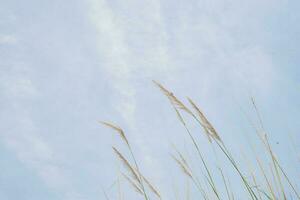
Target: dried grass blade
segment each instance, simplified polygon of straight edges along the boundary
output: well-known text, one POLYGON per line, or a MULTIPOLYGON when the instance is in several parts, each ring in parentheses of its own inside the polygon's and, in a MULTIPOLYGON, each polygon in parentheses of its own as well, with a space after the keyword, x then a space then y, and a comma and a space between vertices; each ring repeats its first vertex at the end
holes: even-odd
POLYGON ((202 123, 200 123, 203 127, 206 133, 210 135, 212 137, 220 141, 221 141, 221 139, 218 134, 214 127, 212 125, 205 116, 198 106, 189 98, 188 99, 188 100, 192 106, 196 111, 202 123))
POLYGON ((173 93, 169 91, 159 83, 153 80, 153 82, 156 86, 160 88, 160 90, 165 94, 163 95, 167 96, 173 106, 176 108, 183 110, 188 113, 192 115, 194 114, 178 99, 173 93))
POLYGON ((191 173, 188 168, 183 164, 185 163, 182 163, 179 159, 178 160, 175 156, 171 155, 172 157, 180 167, 182 170, 184 174, 185 174, 192 179, 193 179, 193 177, 191 173))
POLYGON ((114 151, 125 167, 130 173, 133 179, 139 183, 139 185, 141 185, 141 181, 138 175, 134 169, 121 153, 114 147, 112 147, 114 151))
POLYGON ((151 184, 143 175, 142 177, 143 179, 152 192, 160 199, 161 199, 161 196, 157 189, 152 185, 154 184, 151 184))
POLYGON ((111 123, 102 121, 98 121, 99 123, 104 125, 118 132, 120 136, 125 142, 129 147, 129 143, 128 141, 123 130, 119 127, 118 126, 111 123))
POLYGON ((136 191, 137 192, 142 195, 144 195, 144 194, 137 184, 126 175, 127 174, 122 173, 123 177, 129 182, 136 191))

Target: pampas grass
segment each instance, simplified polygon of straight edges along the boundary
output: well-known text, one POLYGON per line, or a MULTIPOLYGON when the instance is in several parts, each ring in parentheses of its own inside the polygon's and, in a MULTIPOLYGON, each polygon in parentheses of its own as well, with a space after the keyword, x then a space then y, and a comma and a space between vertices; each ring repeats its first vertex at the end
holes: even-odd
MULTIPOLYGON (((181 170, 183 174, 191 180, 195 188, 199 193, 198 199, 210 200, 213 199, 222 199, 235 200, 236 196, 230 182, 230 177, 224 173, 223 165, 216 165, 217 170, 209 166, 204 155, 201 150, 196 139, 186 123, 186 119, 182 116, 181 112, 186 113, 185 117, 190 117, 200 125, 215 153, 219 152, 225 160, 229 161, 231 168, 241 180, 248 195, 248 199, 257 200, 261 200, 265 199, 276 200, 280 199, 284 200, 288 199, 287 191, 291 191, 294 193, 293 198, 300 200, 299 192, 291 180, 286 172, 280 164, 279 160, 271 146, 269 141, 267 132, 264 127, 262 118, 254 98, 251 98, 252 105, 259 120, 260 127, 258 128, 252 123, 251 123, 271 161, 271 165, 268 165, 269 173, 264 166, 264 164, 257 154, 254 155, 256 163, 252 163, 263 176, 258 176, 251 167, 250 173, 246 175, 240 167, 217 131, 200 108, 191 98, 187 98, 189 105, 188 107, 169 90, 157 81, 152 81, 169 101, 177 116, 180 122, 183 126, 192 144, 196 151, 201 164, 197 168, 202 169, 201 179, 200 180, 190 165, 188 159, 175 147, 176 155, 172 154, 170 155, 181 170), (217 184, 215 180, 216 176, 222 181, 217 184), (226 193, 219 192, 223 189, 226 193)), ((126 158, 123 153, 119 151, 116 147, 112 147, 119 160, 123 165, 126 172, 122 174, 132 188, 146 200, 151 200, 149 198, 164 199, 158 189, 142 174, 137 161, 132 150, 130 143, 126 136, 124 131, 118 126, 110 122, 98 121, 103 125, 112 129, 117 132, 121 139, 125 144, 131 156, 131 159, 126 158)), ((179 198, 176 192, 175 197, 179 198)), ((105 193, 105 198, 109 198, 105 193)), ((187 194, 187 199, 190 197, 187 194)))
POLYGON ((123 165, 127 171, 130 175, 130 177, 124 174, 123 175, 125 178, 135 190, 136 191, 140 194, 142 194, 145 200, 149 200, 145 187, 145 184, 149 188, 151 192, 155 194, 160 200, 162 198, 161 197, 157 189, 145 178, 140 171, 139 168, 138 164, 134 155, 130 144, 126 136, 124 131, 118 126, 114 124, 109 122, 100 121, 98 122, 112 129, 118 133, 123 141, 125 142, 128 149, 131 155, 132 161, 133 159, 134 167, 125 157, 121 152, 114 147, 112 147, 112 148, 119 159, 123 164, 123 165))

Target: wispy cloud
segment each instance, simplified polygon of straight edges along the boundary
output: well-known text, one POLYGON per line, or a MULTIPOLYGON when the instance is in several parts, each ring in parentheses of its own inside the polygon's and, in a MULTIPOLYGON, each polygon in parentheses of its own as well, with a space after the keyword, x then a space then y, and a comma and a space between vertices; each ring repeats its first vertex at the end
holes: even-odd
POLYGON ((74 197, 78 195, 72 190, 72 187, 57 156, 59 153, 54 150, 44 137, 41 130, 39 128, 35 123, 33 119, 29 108, 26 104, 26 102, 34 100, 39 94, 31 79, 25 75, 28 68, 11 66, 11 68, 6 68, 0 76, 0 85, 1 91, 0 96, 7 100, 2 108, 0 118, 3 123, 0 127, 1 133, 0 135, 1 139, 8 149, 14 152, 22 164, 35 171, 38 176, 42 179, 46 186, 54 190, 63 194, 64 199, 68 199, 71 194, 74 197))
POLYGON ((0 45, 9 44, 16 44, 18 40, 17 39, 14 35, 8 35, 0 34, 0 45))

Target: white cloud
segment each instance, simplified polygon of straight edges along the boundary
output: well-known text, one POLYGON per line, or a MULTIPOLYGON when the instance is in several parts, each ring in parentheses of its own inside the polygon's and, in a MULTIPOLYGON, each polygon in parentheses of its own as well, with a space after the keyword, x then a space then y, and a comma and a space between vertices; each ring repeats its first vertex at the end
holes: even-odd
POLYGON ((3 123, 0 127, 1 132, 0 135, 2 141, 10 150, 14 152, 22 164, 35 171, 36 173, 47 186, 57 192, 61 192, 65 197, 70 195, 70 193, 74 193, 69 179, 66 175, 64 169, 61 167, 59 159, 57 159, 58 152, 55 151, 42 135, 41 131, 35 123, 27 106, 26 101, 35 99, 39 94, 31 80, 25 75, 28 70, 26 67, 12 67, 3 71, 6 72, 0 75, 0 87, 2 90, 0 95, 4 98, 8 100, 5 105, 1 114, 0 118, 3 123))
POLYGON ((161 10, 159 1, 147 1, 145 6, 138 1, 120 2, 119 8, 110 6, 109 1, 101 0, 90 0, 90 16, 97 31, 97 44, 102 63, 98 63, 109 75, 111 85, 115 88, 117 92, 121 95, 122 99, 117 99, 117 107, 120 113, 132 129, 136 126, 134 116, 136 101, 136 92, 134 83, 135 75, 139 76, 141 73, 150 75, 154 72, 171 71, 173 67, 170 64, 168 53, 168 47, 166 44, 166 34, 164 24, 162 21, 161 10), (136 17, 135 14, 140 15, 141 18, 136 17), (132 15, 132 11, 137 13, 132 15), (138 48, 135 46, 141 46, 138 48))
POLYGON ((106 1, 102 1, 93 0, 91 3, 91 17, 96 27, 97 32, 98 30, 97 44, 100 54, 103 58, 105 64, 101 65, 106 69, 105 71, 109 74, 114 87, 122 96, 122 105, 118 109, 130 123, 133 127, 134 115, 135 106, 134 91, 130 86, 129 81, 132 69, 128 67, 129 57, 129 51, 123 40, 123 34, 121 29, 116 24, 114 16, 112 12, 109 8, 106 1))
POLYGON ((16 37, 17 36, 11 35, 6 35, 0 34, 0 45, 9 44, 16 44, 18 41, 16 37))

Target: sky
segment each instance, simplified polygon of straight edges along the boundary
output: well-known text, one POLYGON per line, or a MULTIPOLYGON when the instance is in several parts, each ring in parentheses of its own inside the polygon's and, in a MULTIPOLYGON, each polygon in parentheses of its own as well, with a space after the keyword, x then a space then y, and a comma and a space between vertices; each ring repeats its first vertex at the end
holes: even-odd
MULTIPOLYGON (((115 146, 126 152, 124 145, 113 131, 96 122, 102 120, 116 123, 124 129, 144 174, 160 189, 164 199, 174 199, 174 189, 187 182, 185 178, 170 157, 173 144, 185 152, 192 152, 189 141, 171 106, 151 80, 159 81, 187 104, 186 97, 191 97, 203 110, 238 159, 243 159, 242 151, 248 151, 246 146, 253 142, 255 149, 261 151, 255 142, 257 138, 245 114, 258 123, 249 98, 254 97, 259 108, 267 131, 284 167, 295 181, 300 179, 299 168, 300 136, 299 132, 300 104, 300 25, 299 0, 255 0, 249 1, 227 0, 179 0, 173 1, 141 0, 72 0, 30 1, 0 0, 0 193, 0 199, 7 200, 48 200, 87 200, 104 199, 103 190, 113 199, 117 198, 116 182, 120 170, 124 171, 110 147, 115 146)), ((206 156, 213 157, 205 138, 195 123, 190 122, 191 129, 195 132, 206 156)), ((125 181, 121 179, 120 187, 125 199, 141 199, 138 195, 130 190, 125 181)), ((240 181, 233 178, 232 185, 239 185, 240 181)), ((243 197, 243 189, 237 189, 237 193, 243 197)), ((232 173, 228 166, 227 173, 232 173)))

